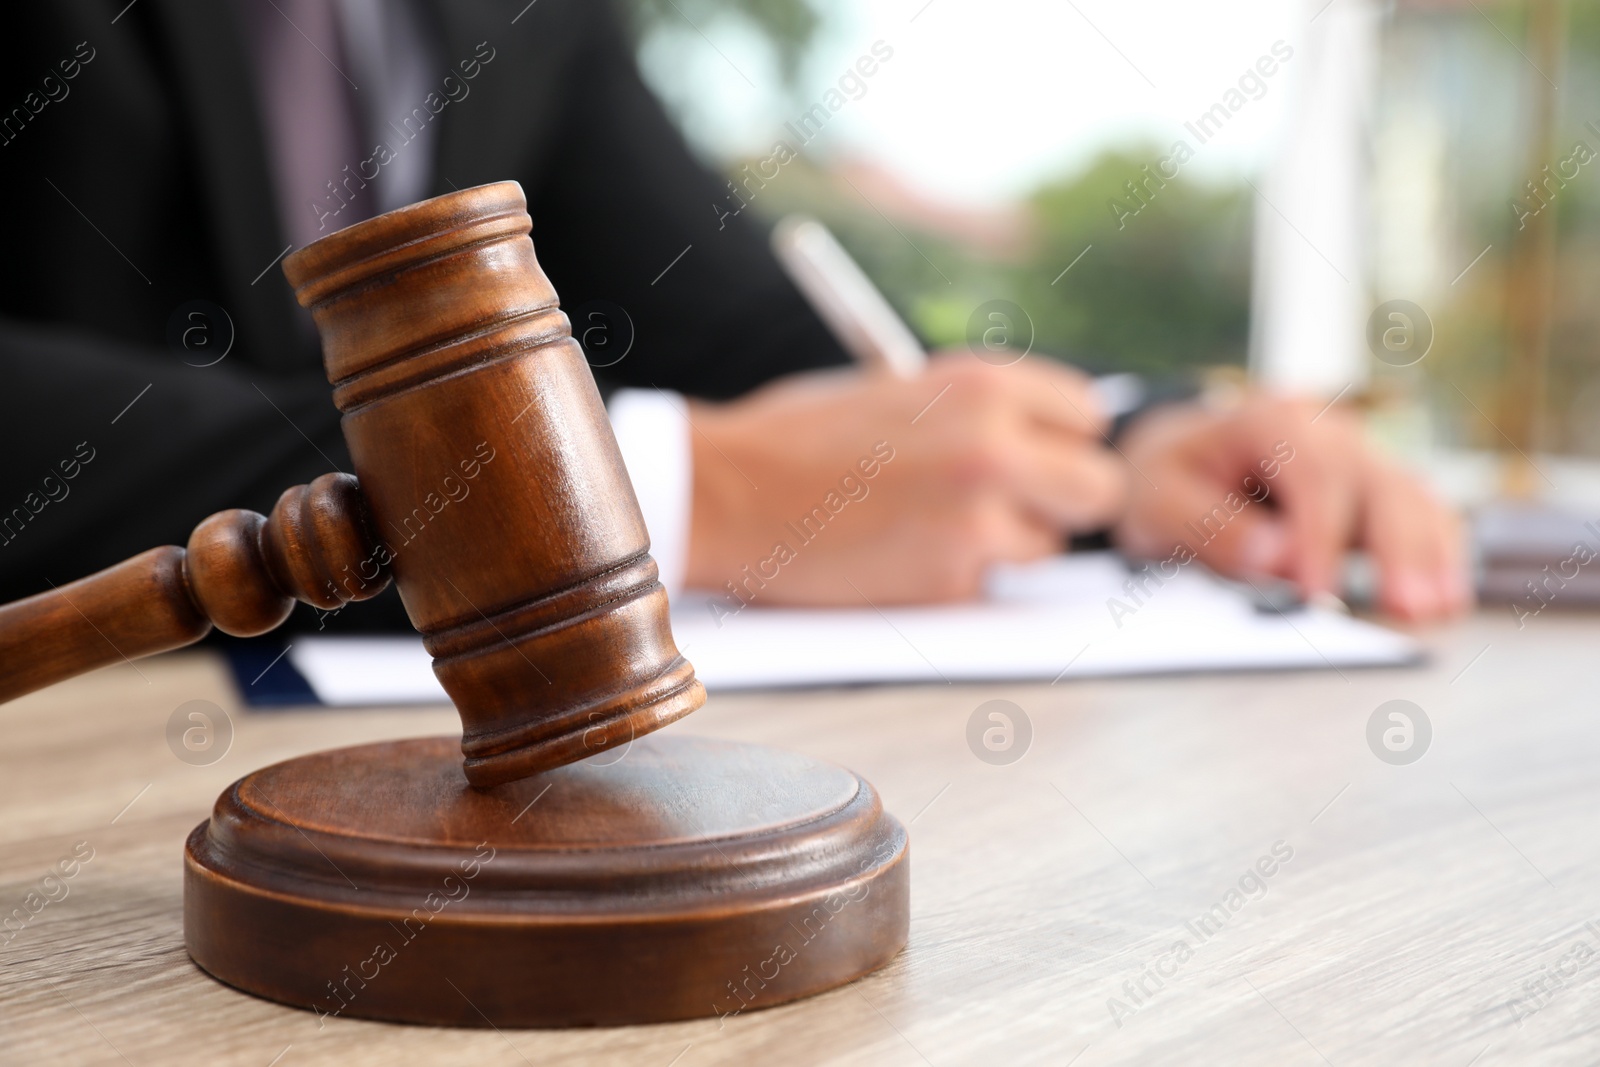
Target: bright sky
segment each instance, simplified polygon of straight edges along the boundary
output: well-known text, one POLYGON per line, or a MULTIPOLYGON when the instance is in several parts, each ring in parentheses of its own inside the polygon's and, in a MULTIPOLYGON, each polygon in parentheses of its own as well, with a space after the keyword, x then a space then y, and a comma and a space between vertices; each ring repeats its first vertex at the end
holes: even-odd
MULTIPOLYGON (((1103 148, 1148 138, 1165 148, 1182 136, 1196 149, 1192 173, 1216 176, 1254 170, 1269 149, 1289 98, 1295 60, 1266 80, 1265 94, 1242 108, 1219 135, 1202 146, 1182 126, 1218 101, 1280 39, 1299 52, 1314 0, 817 0, 829 15, 801 76, 802 111, 821 96, 878 39, 893 47, 894 55, 867 83, 866 95, 847 104, 805 151, 865 157, 933 196, 973 206, 1001 203, 1023 194, 1038 181, 1077 168, 1103 148)), ((766 152, 798 110, 774 90, 776 74, 759 39, 726 21, 662 38, 643 58, 650 81, 684 114, 691 137, 714 156, 766 152)))

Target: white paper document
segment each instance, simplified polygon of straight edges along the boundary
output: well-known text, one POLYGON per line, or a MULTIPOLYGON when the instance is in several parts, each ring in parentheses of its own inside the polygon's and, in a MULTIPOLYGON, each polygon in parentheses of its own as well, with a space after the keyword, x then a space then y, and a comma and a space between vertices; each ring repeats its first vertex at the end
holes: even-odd
MULTIPOLYGON (((886 683, 1016 680, 1064 681, 1076 678, 1180 672, 1352 668, 1419 663, 1422 648, 1407 636, 1326 609, 1302 608, 1281 612, 1262 605, 1193 564, 1160 584, 1148 578, 1131 585, 1127 566, 1111 552, 1064 556, 1030 565, 996 568, 982 602, 946 606, 801 609, 762 607, 759 595, 746 607, 730 597, 688 592, 676 598, 672 617, 675 639, 709 689, 732 689, 886 683)), ((287 656, 323 702, 334 706, 445 702, 419 637, 300 637, 287 656)))

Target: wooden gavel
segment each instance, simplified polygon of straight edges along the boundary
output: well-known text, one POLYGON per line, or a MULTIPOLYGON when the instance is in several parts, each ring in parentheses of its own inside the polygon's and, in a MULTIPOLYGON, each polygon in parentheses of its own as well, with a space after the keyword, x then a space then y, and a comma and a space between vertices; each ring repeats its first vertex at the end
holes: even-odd
POLYGON ((216 628, 238 637, 266 633, 287 620, 296 599, 327 611, 377 594, 393 579, 462 721, 465 776, 478 787, 517 779, 618 746, 701 707, 705 692, 675 647, 645 525, 590 371, 529 240, 531 222, 519 184, 506 181, 453 193, 354 225, 288 256, 283 268, 322 336, 325 366, 357 475, 331 473, 286 491, 268 517, 238 509, 215 513, 196 526, 186 548, 158 547, 101 572, 0 609, 0 702, 88 670, 184 646, 216 628))

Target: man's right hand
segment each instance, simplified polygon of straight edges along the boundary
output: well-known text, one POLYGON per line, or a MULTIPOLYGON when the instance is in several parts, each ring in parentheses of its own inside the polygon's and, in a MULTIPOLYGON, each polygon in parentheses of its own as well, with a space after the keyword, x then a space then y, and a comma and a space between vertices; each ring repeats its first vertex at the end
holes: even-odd
POLYGON ((997 368, 960 353, 935 358, 915 380, 844 370, 795 375, 728 403, 692 402, 693 496, 686 582, 692 587, 723 591, 731 581, 744 599, 777 604, 891 604, 954 600, 976 596, 991 563, 1029 561, 1059 552, 1069 532, 1108 526, 1124 509, 1128 480, 1123 461, 1103 445, 1108 421, 1095 403, 1087 377, 1053 361, 1039 359, 997 368))

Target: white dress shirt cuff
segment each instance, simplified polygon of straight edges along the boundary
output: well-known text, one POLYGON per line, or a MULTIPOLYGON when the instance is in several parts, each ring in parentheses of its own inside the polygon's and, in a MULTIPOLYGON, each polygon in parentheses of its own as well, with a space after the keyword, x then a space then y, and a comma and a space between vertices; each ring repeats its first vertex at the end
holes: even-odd
POLYGON ((689 426, 683 413, 684 397, 671 391, 624 389, 613 394, 607 407, 609 419, 644 517, 661 580, 670 596, 681 590, 687 565, 693 470, 689 426))

